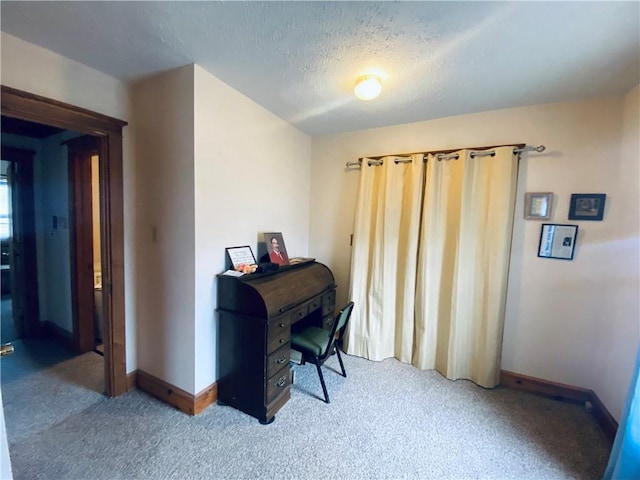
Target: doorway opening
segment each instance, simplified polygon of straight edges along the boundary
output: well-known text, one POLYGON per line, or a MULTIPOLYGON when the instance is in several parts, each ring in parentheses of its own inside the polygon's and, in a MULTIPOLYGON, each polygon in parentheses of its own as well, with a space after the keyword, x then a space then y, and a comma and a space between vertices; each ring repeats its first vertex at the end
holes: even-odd
POLYGON ((19 338, 13 319, 11 279, 11 261, 12 257, 10 249, 10 243, 12 227, 11 216, 11 195, 9 179, 11 162, 2 159, 0 173, 0 302, 1 308, 0 317, 1 321, 0 330, 0 344, 7 344, 19 338))
MULTIPOLYGON (((127 123, 116 119, 60 102, 2 86, 0 108, 4 117, 32 122, 47 126, 78 132, 93 140, 93 156, 99 156, 99 211, 101 230, 99 244, 102 288, 101 292, 102 328, 101 332, 104 355, 105 391, 108 396, 117 396, 127 391, 125 339, 123 195, 122 144, 122 129, 127 123)), ((87 300, 81 307, 88 305, 91 310, 90 318, 94 318, 95 299, 94 295, 93 234, 89 233, 91 257, 77 258, 73 276, 89 271, 90 284, 81 283, 90 293, 91 300, 87 300), (83 263, 85 258, 90 258, 89 266, 83 263)), ((78 230, 87 229, 75 209, 71 206, 68 217, 50 218, 51 230, 57 230, 65 226, 72 229, 70 240, 78 234, 80 239, 87 239, 78 230)), ((28 307, 32 305, 38 306, 37 263, 34 267, 35 275, 29 274, 24 276, 28 281, 35 282, 35 288, 25 288, 25 295, 32 295, 31 301, 26 302, 28 307)), ((95 324, 88 326, 88 337, 77 336, 86 325, 73 318, 74 338, 88 338, 92 350, 95 346, 95 324)), ((35 335, 42 326, 38 313, 30 312, 23 321, 26 328, 33 328, 35 335)), ((81 340, 74 340, 76 348, 85 348, 81 340)), ((69 146, 69 155, 74 155, 75 146, 69 146)), ((74 179, 70 161, 69 179, 74 179)), ((84 203, 77 207, 82 210, 88 205, 84 203)), ((77 245, 76 251, 84 248, 81 240, 82 245, 77 245)), ((74 311, 79 311, 76 298, 74 311)), ((70 193, 69 199, 79 198, 70 193)), ((72 292, 78 293, 78 289, 71 287, 72 292)), ((77 298, 87 298, 80 293, 77 298)), ((83 170, 77 178, 82 178, 83 170)), ((11 212, 15 220, 16 212, 11 212)), ((90 198, 93 192, 89 189, 90 198)))
POLYGON ((2 343, 25 336, 33 336, 38 334, 38 317, 39 313, 36 274, 37 267, 33 186, 33 163, 35 151, 24 148, 9 147, 3 143, 1 151, 2 157, 2 179, 4 186, 2 212, 3 223, 2 246, 2 294, 3 322, 2 343))

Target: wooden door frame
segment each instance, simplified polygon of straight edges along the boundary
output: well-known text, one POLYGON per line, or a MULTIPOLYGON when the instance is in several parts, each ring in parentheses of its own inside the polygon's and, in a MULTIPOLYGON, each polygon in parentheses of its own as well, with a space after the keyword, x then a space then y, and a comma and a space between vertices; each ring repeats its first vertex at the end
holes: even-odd
POLYGON ((100 173, 101 245, 103 292, 105 382, 105 388, 107 396, 117 396, 127 392, 125 318, 123 185, 123 163, 122 130, 127 122, 75 106, 1 85, 0 90, 0 106, 1 114, 6 116, 71 130, 100 138, 100 173))
POLYGON ((93 350, 95 346, 95 319, 93 238, 92 185, 92 171, 91 156, 100 154, 100 143, 98 137, 84 135, 61 143, 67 146, 68 154, 69 189, 69 223, 71 250, 70 254, 71 276, 71 295, 73 324, 73 342, 78 353, 85 353, 93 350))
MULTIPOLYGON (((36 152, 31 150, 1 145, 1 159, 20 165, 19 174, 22 178, 22 184, 30 187, 23 188, 18 192, 12 192, 12 195, 19 195, 18 201, 21 206, 19 213, 22 217, 20 223, 23 231, 19 233, 22 241, 22 265, 24 269, 24 285, 19 286, 25 290, 19 293, 24 296, 25 304, 24 318, 19 333, 27 337, 38 336, 41 332, 41 325, 39 319, 39 300, 37 276, 36 235, 34 207, 35 199, 33 193, 34 180, 33 175, 33 158, 36 152)), ((13 290, 16 286, 12 285, 12 296, 18 293, 13 290)))

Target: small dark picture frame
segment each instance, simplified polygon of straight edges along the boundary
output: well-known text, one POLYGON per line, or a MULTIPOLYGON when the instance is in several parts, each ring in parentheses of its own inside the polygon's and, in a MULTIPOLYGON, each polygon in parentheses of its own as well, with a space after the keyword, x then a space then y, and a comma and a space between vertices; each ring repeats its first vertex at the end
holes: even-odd
POLYGON ((575 193, 571 195, 570 206, 568 220, 602 221, 603 219, 606 198, 606 194, 600 193, 575 193))
POLYGON ((573 260, 578 232, 578 225, 554 224, 543 223, 541 228, 541 232, 538 253, 538 257, 547 258, 552 258, 566 260, 573 260))

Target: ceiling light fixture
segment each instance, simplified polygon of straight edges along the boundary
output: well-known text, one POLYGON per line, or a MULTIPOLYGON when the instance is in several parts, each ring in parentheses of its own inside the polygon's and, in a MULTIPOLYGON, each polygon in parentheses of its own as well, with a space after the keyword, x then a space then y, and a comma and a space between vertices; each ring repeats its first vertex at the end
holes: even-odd
POLYGON ((375 75, 365 75, 358 78, 354 91, 355 95, 358 99, 366 101, 371 100, 379 96, 381 92, 382 88, 381 81, 379 77, 375 75))

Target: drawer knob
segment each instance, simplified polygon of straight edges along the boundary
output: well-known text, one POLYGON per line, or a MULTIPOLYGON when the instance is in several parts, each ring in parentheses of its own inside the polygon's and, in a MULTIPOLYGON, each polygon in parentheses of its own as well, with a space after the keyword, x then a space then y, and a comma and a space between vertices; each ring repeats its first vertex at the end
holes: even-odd
POLYGON ((279 325, 282 329, 283 327, 284 329, 285 325, 284 323, 280 323, 280 325, 279 325))
POLYGON ((286 359, 286 357, 283 353, 276 361, 277 364, 281 364, 285 363, 286 359))
POLYGON ((275 386, 280 387, 284 386, 286 382, 286 378, 283 374, 275 384, 275 386))
POLYGON ((279 342, 280 344, 284 343, 284 339, 280 338, 282 339, 279 339, 279 342))

